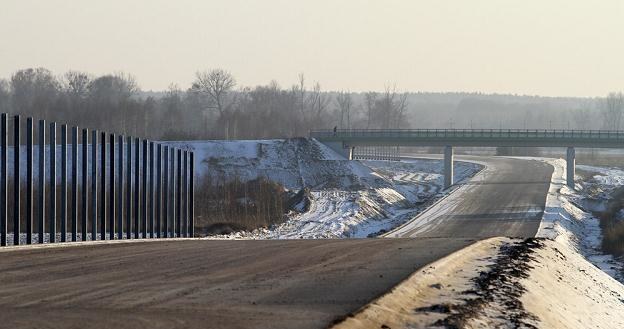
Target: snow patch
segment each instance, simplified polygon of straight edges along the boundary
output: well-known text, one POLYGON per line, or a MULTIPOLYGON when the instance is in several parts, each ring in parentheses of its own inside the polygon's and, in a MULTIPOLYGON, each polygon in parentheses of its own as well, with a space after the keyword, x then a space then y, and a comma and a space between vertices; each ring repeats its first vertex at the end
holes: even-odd
MULTIPOLYGON (((549 238, 554 240, 566 247, 576 250, 586 257, 593 264, 611 276, 624 283, 621 271, 624 265, 616 260, 610 255, 605 255, 601 249, 602 234, 599 224, 599 220, 590 213, 584 211, 576 205, 583 202, 584 198, 581 185, 577 184, 578 192, 566 186, 566 162, 562 159, 550 159, 542 158, 541 160, 553 165, 554 169, 549 190, 546 201, 546 208, 538 231, 536 236, 549 238)), ((617 170, 609 169, 610 178, 602 182, 624 182, 624 172, 617 170)), ((597 170, 607 170, 602 167, 597 170)), ((580 170, 585 166, 579 166, 580 170)))

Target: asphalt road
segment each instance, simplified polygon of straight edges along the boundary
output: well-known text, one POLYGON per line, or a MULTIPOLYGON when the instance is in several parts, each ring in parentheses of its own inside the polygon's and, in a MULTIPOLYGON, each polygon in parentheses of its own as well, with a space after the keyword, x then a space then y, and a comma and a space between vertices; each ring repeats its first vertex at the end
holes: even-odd
POLYGON ((497 236, 520 237, 533 237, 537 232, 542 216, 553 170, 552 166, 538 160, 525 160, 497 157, 460 156, 456 160, 472 160, 485 162, 487 168, 464 184, 455 192, 441 202, 402 227, 392 232, 387 236, 396 237, 451 237, 484 238, 497 236))
POLYGON ((433 239, 282 240, 248 241, 222 241, 207 240, 146 242, 36 249, 0 252, 0 328, 319 328, 324 328, 338 318, 356 310, 399 283, 417 269, 473 242, 467 239, 433 239))
POLYGON ((398 231, 396 235, 414 237, 419 239, 285 240, 248 241, 198 240, 141 242, 14 250, 0 250, 0 327, 15 328, 324 328, 334 320, 353 312, 401 282, 416 270, 480 239, 491 236, 533 236, 538 228, 552 171, 551 167, 540 162, 497 158, 487 159, 488 168, 443 202, 398 231))

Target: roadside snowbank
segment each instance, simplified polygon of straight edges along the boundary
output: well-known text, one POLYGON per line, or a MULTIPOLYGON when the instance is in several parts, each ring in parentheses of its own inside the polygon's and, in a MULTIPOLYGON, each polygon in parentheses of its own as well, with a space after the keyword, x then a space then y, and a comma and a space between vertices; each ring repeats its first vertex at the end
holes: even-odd
POLYGON ((574 250, 563 244, 549 239, 514 240, 505 238, 494 238, 478 242, 431 264, 415 273, 386 294, 372 302, 333 327, 342 329, 365 328, 419 328, 430 327, 477 328, 615 328, 624 326, 624 286, 594 266, 574 250))
POLYGON ((529 265, 533 267, 528 277, 522 280, 521 284, 526 290, 521 299, 526 311, 535 315, 539 320, 539 328, 624 328, 624 285, 596 267, 575 250, 564 244, 553 241, 546 240, 543 248, 536 250, 533 261, 529 265))
MULTIPOLYGON (((624 282, 621 271, 624 266, 611 256, 603 253, 601 249, 602 234, 599 224, 599 220, 590 213, 583 210, 578 206, 587 197, 582 190, 582 186, 577 183, 577 191, 568 188, 566 184, 566 162, 562 159, 545 159, 541 160, 553 165, 554 169, 543 218, 540 227, 536 236, 550 238, 567 247, 578 251, 592 263, 608 274, 621 282, 624 282)), ((624 171, 600 168, 596 170, 609 170, 608 175, 604 179, 604 188, 608 188, 609 183, 624 182, 624 171)), ((579 165, 579 169, 585 167, 579 165)))

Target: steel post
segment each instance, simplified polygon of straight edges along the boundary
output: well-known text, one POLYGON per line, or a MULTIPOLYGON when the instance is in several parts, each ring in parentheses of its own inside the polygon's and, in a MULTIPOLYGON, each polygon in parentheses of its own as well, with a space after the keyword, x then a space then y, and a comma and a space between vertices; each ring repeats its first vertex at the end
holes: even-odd
POLYGON ((68 144, 68 128, 65 124, 61 126, 61 205, 60 214, 61 236, 61 242, 67 242, 67 207, 68 201, 67 197, 68 189, 68 181, 67 172, 68 168, 67 164, 68 144))
POLYGON ((162 183, 162 145, 158 143, 157 147, 156 168, 156 185, 155 202, 156 200, 155 214, 156 228, 157 238, 161 238, 162 236, 161 222, 162 196, 162 189, 161 191, 162 183))
POLYGON ((26 134, 26 196, 26 244, 32 244, 33 222, 33 152, 33 120, 30 116, 28 119, 27 117, 26 134))
POLYGON ((39 170, 38 199, 39 202, 38 207, 39 212, 38 217, 38 230, 39 228, 38 237, 38 243, 43 244, 45 239, 44 240, 45 228, 45 210, 46 186, 45 182, 46 178, 45 174, 46 170, 45 165, 45 152, 46 144, 45 146, 46 125, 45 120, 39 120, 39 129, 38 133, 39 141, 38 145, 39 157, 39 170))
POLYGON ((181 180, 182 176, 182 150, 178 148, 177 152, 176 189, 176 197, 177 201, 176 206, 176 217, 177 237, 182 237, 182 222, 181 218, 182 198, 182 184, 181 180))
POLYGON ((107 206, 106 184, 107 184, 106 168, 107 158, 107 146, 106 139, 107 135, 106 132, 101 132, 100 141, 101 142, 100 149, 101 147, 100 154, 100 203, 99 207, 100 211, 100 240, 106 240, 107 206))
POLYGON ((81 187, 81 235, 82 241, 87 241, 88 227, 88 195, 89 191, 88 186, 88 129, 82 129, 82 142, 81 179, 82 180, 81 187))
POLYGON ((190 152, 190 163, 189 174, 190 178, 189 183, 189 200, 188 204, 189 208, 190 226, 190 236, 194 238, 194 225, 195 227, 194 220, 194 152, 190 152))
POLYGON ((49 213, 49 243, 56 243, 56 194, 57 190, 56 169, 56 123, 52 121, 49 125, 49 162, 50 184, 49 213))
POLYGON ((77 180, 78 180, 77 176, 78 142, 78 127, 73 127, 72 130, 72 180, 72 189, 71 196, 72 200, 71 219, 72 241, 77 241, 77 212, 78 208, 77 191, 78 187, 77 180))
POLYGON ((127 138, 127 150, 126 173, 126 228, 126 238, 131 240, 132 236, 132 174, 132 139, 129 135, 127 138))
POLYGON ((149 216, 150 238, 154 238, 154 209, 155 205, 154 198, 154 156, 155 146, 154 142, 150 142, 149 145, 149 198, 150 202, 149 211, 149 216))
POLYGON ((123 225, 124 201, 123 197, 124 193, 124 185, 123 174, 124 166, 123 168, 124 146, 124 140, 122 135, 118 135, 118 182, 117 205, 117 239, 123 239, 123 225))
POLYGON ((8 200, 7 194, 8 188, 7 158, 8 160, 8 116, 6 113, 2 113, 0 125, 0 162, 0 206, 0 246, 7 246, 8 208, 7 204, 8 200))
POLYGON ((140 163, 141 143, 139 138, 135 138, 135 159, 134 182, 134 238, 137 239, 140 237, 140 219, 141 215, 140 196, 141 189, 140 180, 140 163))
POLYGON ((91 162, 91 236, 93 241, 97 240, 98 220, 98 155, 98 134, 97 130, 93 130, 91 140, 91 157, 92 155, 91 162))
POLYGON ((14 216, 13 231, 14 245, 20 245, 20 233, 21 235, 20 222, 21 217, 20 210, 20 191, 21 187, 20 164, 20 150, 21 146, 20 139, 20 116, 16 115, 14 118, 14 139, 13 143, 14 159, 14 171, 13 175, 14 183, 14 210, 13 208, 14 216))
MULTIPOLYGON (((142 167, 141 174, 142 178, 141 199, 141 203, 140 210, 142 221, 141 225, 142 229, 142 237, 147 239, 147 231, 148 233, 147 224, 147 197, 148 193, 147 188, 148 175, 147 171, 148 149, 148 141, 143 139, 142 144, 142 167)), ((137 189, 139 188, 137 185, 137 189)))
POLYGON ((163 198, 163 227, 164 237, 167 238, 169 237, 169 221, 170 217, 169 212, 169 168, 169 146, 164 146, 164 166, 163 175, 164 173, 163 182, 163 192, 162 190, 163 198))

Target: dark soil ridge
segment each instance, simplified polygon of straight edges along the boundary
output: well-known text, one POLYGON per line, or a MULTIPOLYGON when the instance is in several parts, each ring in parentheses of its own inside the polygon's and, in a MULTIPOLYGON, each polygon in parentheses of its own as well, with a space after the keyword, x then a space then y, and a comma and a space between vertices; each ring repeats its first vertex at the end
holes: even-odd
POLYGON ((502 246, 498 257, 488 271, 481 271, 478 277, 471 279, 474 283, 474 289, 463 291, 462 295, 471 296, 463 299, 464 303, 460 304, 438 304, 416 309, 415 312, 425 312, 448 313, 446 318, 436 321, 433 325, 434 327, 455 328, 464 328, 470 319, 477 318, 486 309, 495 307, 500 310, 500 318, 505 319, 509 328, 537 328, 534 323, 538 321, 537 317, 525 310, 520 298, 526 290, 519 281, 528 277, 530 270, 534 267, 528 264, 535 259, 533 253, 544 246, 542 239, 534 238, 529 238, 519 242, 502 246))

